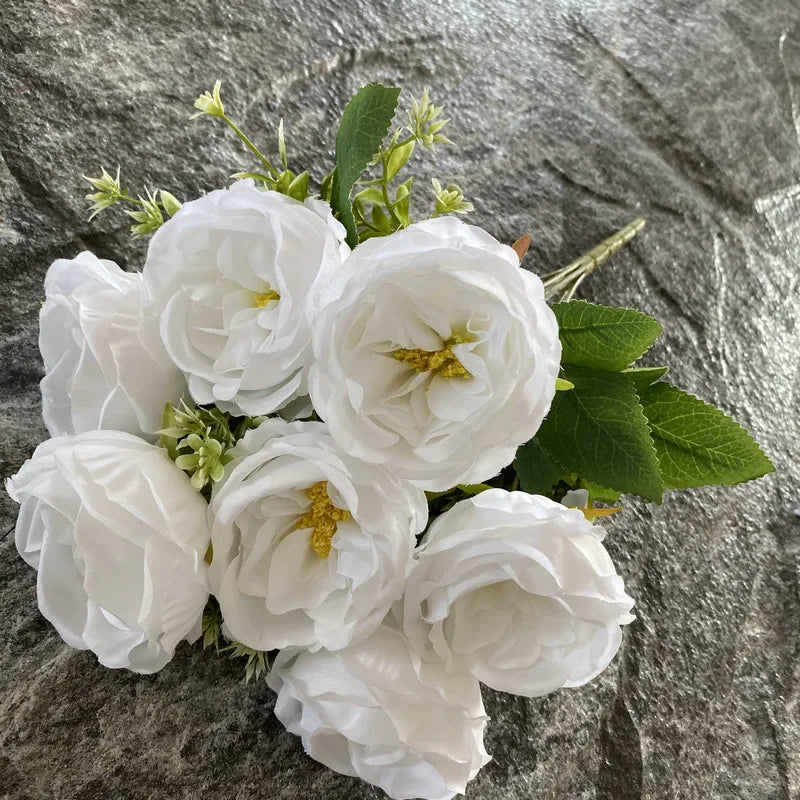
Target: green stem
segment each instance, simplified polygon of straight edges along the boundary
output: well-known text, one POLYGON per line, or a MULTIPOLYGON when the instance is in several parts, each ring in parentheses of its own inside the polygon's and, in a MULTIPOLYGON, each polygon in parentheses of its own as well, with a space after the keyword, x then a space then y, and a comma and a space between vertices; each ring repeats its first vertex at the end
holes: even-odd
POLYGON ((375 226, 362 217, 359 221, 360 225, 367 228, 372 231, 379 234, 382 232, 375 226))
POLYGON ((381 191, 388 211, 393 222, 394 222, 399 226, 400 222, 397 218, 392 204, 389 197, 388 190, 388 183, 386 177, 388 163, 388 159, 390 151, 383 151, 381 148, 381 164, 382 168, 381 191))
MULTIPOLYGON (((118 201, 125 201, 134 204, 144 206, 146 202, 140 198, 135 198, 130 196, 126 193, 118 195, 118 201)), ((159 201, 155 201, 156 205, 163 206, 163 204, 159 201)))
POLYGON ((279 178, 280 174, 243 131, 224 113, 221 118, 236 134, 248 148, 261 162, 275 178, 279 178))
POLYGON ((543 282, 545 290, 545 297, 549 299, 563 293, 563 300, 568 301, 574 296, 575 292, 584 279, 600 265, 617 253, 620 249, 631 241, 645 226, 645 219, 637 218, 565 267, 543 276, 543 282))

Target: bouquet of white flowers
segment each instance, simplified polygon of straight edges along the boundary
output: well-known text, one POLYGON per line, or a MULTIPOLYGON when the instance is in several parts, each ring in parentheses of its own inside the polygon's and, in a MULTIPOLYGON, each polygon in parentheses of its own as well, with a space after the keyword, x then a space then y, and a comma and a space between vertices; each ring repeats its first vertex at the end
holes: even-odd
POLYGON ((375 85, 364 86, 346 106, 337 135, 334 167, 313 192, 309 173, 289 169, 282 122, 278 130, 279 167, 273 164, 225 113, 217 85, 195 102, 199 114, 223 119, 254 154, 260 171, 236 174, 234 184, 183 204, 165 189, 134 197, 107 171, 91 180, 93 213, 118 204, 133 204, 134 235, 153 234, 142 273, 130 273, 87 252, 54 263, 47 273, 40 331, 43 417, 51 435, 7 484, 20 507, 15 540, 20 554, 37 572, 38 607, 70 647, 93 650, 102 665, 149 674, 165 667, 183 639, 246 659, 246 679, 262 674, 277 693, 275 714, 315 760, 383 788, 391 798, 451 798, 488 762, 482 738, 487 721, 479 684, 530 697, 585 684, 615 657, 634 605, 606 550, 597 518, 621 510, 614 505, 625 492, 659 503, 665 490, 746 481, 770 472, 773 466, 746 432, 723 413, 664 381, 664 366, 633 366, 660 334, 660 324, 643 313, 571 299, 586 276, 644 227, 638 219, 578 260, 541 278, 520 266, 531 239, 507 245, 455 216, 472 210, 458 187, 433 181, 430 210, 419 219, 412 178, 400 178, 415 150, 449 144, 439 109, 424 94, 390 134, 400 89, 375 85))

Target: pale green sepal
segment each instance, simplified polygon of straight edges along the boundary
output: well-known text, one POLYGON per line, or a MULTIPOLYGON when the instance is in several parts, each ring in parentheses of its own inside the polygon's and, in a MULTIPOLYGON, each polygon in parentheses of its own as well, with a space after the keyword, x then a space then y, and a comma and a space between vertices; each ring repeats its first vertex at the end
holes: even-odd
POLYGON ((169 192, 163 189, 159 191, 160 199, 164 209, 171 218, 182 208, 182 203, 173 195, 169 192))

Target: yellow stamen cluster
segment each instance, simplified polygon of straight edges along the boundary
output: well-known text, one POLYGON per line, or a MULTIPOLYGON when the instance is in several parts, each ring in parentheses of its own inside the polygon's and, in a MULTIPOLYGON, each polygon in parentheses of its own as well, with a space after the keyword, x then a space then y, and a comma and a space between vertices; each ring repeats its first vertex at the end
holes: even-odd
POLYGON ((311 501, 311 506, 309 510, 296 525, 296 529, 311 528, 313 532, 311 538, 311 547, 318 556, 327 558, 331 549, 331 541, 337 530, 337 522, 349 520, 350 516, 348 511, 334 506, 327 492, 327 481, 321 481, 310 487, 307 491, 307 495, 311 501))
POLYGON ((253 293, 253 303, 255 307, 263 308, 272 300, 276 301, 280 299, 279 293, 269 287, 265 293, 253 293))
POLYGON ((444 344, 442 349, 435 351, 428 351, 417 348, 409 349, 401 348, 391 353, 397 360, 407 364, 417 372, 433 372, 445 378, 468 378, 472 376, 459 361, 451 349, 454 345, 470 341, 467 337, 454 333, 444 344))

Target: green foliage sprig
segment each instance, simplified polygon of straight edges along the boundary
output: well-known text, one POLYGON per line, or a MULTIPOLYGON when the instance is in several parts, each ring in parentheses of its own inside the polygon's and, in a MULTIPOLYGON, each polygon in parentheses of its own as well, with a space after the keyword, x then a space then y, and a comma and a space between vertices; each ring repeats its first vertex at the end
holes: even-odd
POLYGON ((222 632, 223 619, 221 609, 216 598, 210 597, 203 613, 202 620, 202 644, 204 650, 213 647, 217 654, 227 653, 231 659, 246 659, 244 671, 243 683, 248 683, 252 680, 260 678, 270 668, 268 652, 254 649, 238 641, 231 641, 226 645, 220 646, 221 640, 225 638, 222 632))
POLYGON ((159 442, 178 466, 189 474, 193 488, 208 494, 212 485, 223 477, 224 465, 229 462, 231 457, 227 451, 252 428, 257 427, 262 418, 235 417, 213 406, 191 408, 182 401, 179 408, 169 402, 165 407, 162 417, 162 428, 159 432, 159 442))
MULTIPOLYGON (((346 227, 348 244, 352 247, 371 237, 387 235, 412 223, 410 208, 413 176, 395 185, 398 174, 407 164, 417 146, 433 151, 437 145, 453 144, 442 131, 450 120, 440 118, 444 107, 432 105, 426 88, 419 100, 413 98, 407 114, 408 123, 397 127, 387 144, 383 144, 395 115, 400 88, 371 84, 361 88, 346 105, 337 133, 334 169, 322 181, 319 196, 329 202, 335 215, 346 227), (364 174, 374 168, 379 172, 376 178, 364 174), (350 199, 355 187, 360 187, 354 198, 350 199)), ((279 123, 277 135, 278 168, 228 114, 221 98, 221 81, 216 81, 212 90, 204 92, 194 103, 196 110, 191 119, 205 116, 222 120, 236 135, 255 158, 263 171, 247 170, 231 174, 234 179, 252 178, 267 188, 303 202, 311 193, 309 171, 298 172, 289 169, 283 119, 279 123)), ((103 169, 100 178, 86 178, 97 191, 89 195, 91 217, 120 202, 138 205, 138 209, 126 212, 135 221, 130 230, 135 237, 154 233, 164 222, 164 212, 171 217, 181 209, 181 203, 170 193, 160 189, 152 193, 145 188, 145 196, 134 197, 121 187, 118 168, 116 179, 103 169)), ((429 217, 469 213, 473 208, 457 185, 450 183, 444 186, 435 177, 432 181, 433 204, 429 217)))
POLYGON ((721 411, 662 380, 668 367, 635 367, 630 365, 650 348, 661 333, 661 325, 650 317, 632 309, 607 307, 579 300, 552 305, 559 324, 564 377, 574 384, 574 389, 557 393, 547 417, 534 439, 519 449, 514 465, 522 490, 538 493, 551 493, 559 487, 586 487, 594 499, 612 503, 621 494, 632 493, 660 504, 665 489, 691 488, 713 484, 735 484, 761 477, 775 469, 751 436, 721 411))
POLYGON ((85 196, 90 203, 90 220, 103 211, 119 203, 133 204, 140 208, 124 212, 133 219, 135 224, 131 226, 131 233, 135 237, 151 234, 164 223, 163 209, 171 218, 183 205, 170 193, 165 190, 151 191, 145 187, 145 196, 132 197, 127 189, 122 188, 119 167, 115 176, 111 176, 103 167, 100 177, 84 177, 96 191, 85 196))
POLYGON ((356 223, 357 205, 351 205, 350 198, 353 187, 378 151, 392 121, 400 92, 399 88, 370 84, 361 88, 348 103, 344 110, 336 137, 336 163, 332 178, 330 193, 331 208, 346 227, 348 245, 356 247, 359 238, 356 223))
MULTIPOLYGON (((426 88, 419 101, 412 99, 407 124, 397 127, 386 145, 382 144, 395 113, 399 91, 396 87, 369 85, 358 91, 345 110, 337 137, 337 162, 333 185, 340 190, 331 194, 331 204, 348 229, 348 242, 353 246, 358 242, 378 236, 385 236, 412 223, 411 200, 413 176, 397 182, 399 173, 405 168, 418 145, 433 152, 437 144, 453 144, 441 131, 450 120, 439 118, 444 107, 432 105, 426 88), (351 159, 355 144, 361 145, 357 160, 351 159), (373 168, 379 172, 374 178, 361 178, 373 168), (360 188, 350 203, 350 192, 355 184, 360 188), (339 175, 347 183, 354 178, 345 192, 339 175)), ((438 179, 433 179, 434 205, 429 218, 451 213, 467 213, 474 208, 464 197, 458 186, 450 184, 443 188, 438 179)))
POLYGON ((277 135, 279 157, 283 170, 276 168, 239 126, 226 113, 220 97, 221 82, 217 80, 211 93, 206 92, 197 99, 194 106, 199 110, 189 118, 194 119, 205 115, 220 119, 236 134, 267 171, 266 173, 248 171, 234 173, 231 178, 252 178, 261 182, 269 189, 288 195, 300 201, 305 200, 308 195, 309 175, 307 171, 297 174, 288 168, 288 159, 284 131, 283 120, 280 121, 277 135))

